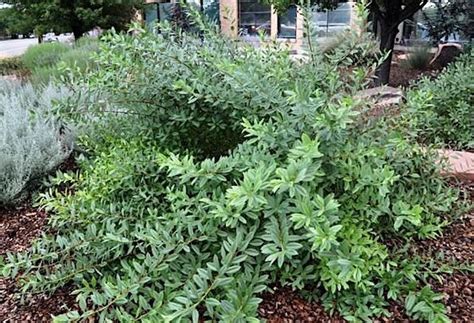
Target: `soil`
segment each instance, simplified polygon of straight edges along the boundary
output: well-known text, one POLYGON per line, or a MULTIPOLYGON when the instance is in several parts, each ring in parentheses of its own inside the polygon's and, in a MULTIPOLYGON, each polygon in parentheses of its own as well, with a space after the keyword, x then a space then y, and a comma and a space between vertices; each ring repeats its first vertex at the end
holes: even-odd
POLYGON ((9 208, 0 209, 0 256, 8 252, 17 252, 22 251, 28 248, 33 240, 39 236, 45 223, 47 216, 45 212, 36 208, 32 207, 30 201, 27 201, 18 207, 14 208, 13 207, 9 208))
POLYGON ((408 68, 402 64, 403 58, 406 53, 395 50, 392 62, 390 77, 389 85, 393 87, 409 87, 411 83, 415 82, 425 76, 431 78, 435 78, 439 73, 441 69, 437 66, 428 66, 428 68, 424 70, 419 70, 408 68))
POLYGON ((258 309, 258 313, 261 318, 266 319, 268 323, 291 322, 307 322, 330 323, 346 322, 338 315, 330 316, 324 309, 321 304, 314 302, 309 302, 305 300, 297 293, 288 288, 274 287, 271 292, 265 292, 260 296, 263 300, 258 309))
MULTIPOLYGON (((71 295, 72 288, 68 287, 62 288, 51 295, 43 294, 36 295, 23 302, 17 297, 18 287, 14 280, 9 279, 5 279, 0 276, 0 322, 51 322, 51 315, 58 315, 75 308, 75 297, 71 295)), ((32 206, 31 197, 27 197, 29 198, 15 207, 0 207, 0 257, 5 256, 9 252, 20 252, 28 249, 33 241, 41 235, 47 222, 47 213, 43 210, 32 206)), ((73 154, 58 168, 63 171, 74 171, 78 169, 73 154)))

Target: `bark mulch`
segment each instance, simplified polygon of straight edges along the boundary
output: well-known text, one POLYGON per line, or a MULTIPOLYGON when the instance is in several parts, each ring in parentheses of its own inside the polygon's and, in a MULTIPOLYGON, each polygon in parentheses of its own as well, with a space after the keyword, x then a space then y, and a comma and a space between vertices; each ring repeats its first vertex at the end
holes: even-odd
POLYGON ((31 206, 31 201, 26 201, 18 207, 0 208, 0 255, 6 254, 8 252, 17 252, 25 250, 30 246, 32 240, 38 237, 41 233, 47 217, 46 212, 37 209, 31 206))
POLYGON ((402 63, 403 59, 401 59, 402 55, 407 55, 405 52, 395 51, 392 62, 390 76, 389 85, 393 87, 409 87, 411 83, 415 82, 425 76, 430 78, 434 78, 440 73, 440 68, 436 66, 428 66, 428 68, 424 70, 418 70, 406 67, 402 63))
MULTIPOLYGON (((71 291, 68 287, 58 291, 52 295, 36 295, 23 304, 16 296, 17 288, 15 281, 8 279, 0 278, 0 322, 51 322, 51 315, 57 315, 63 313, 74 306, 74 297, 69 295, 71 291)), ((18 252, 28 249, 32 241, 40 235, 47 218, 46 212, 32 207, 29 202, 25 202, 17 208, 8 208, 0 209, 0 256, 4 255, 8 252, 18 252)))
POLYGON ((270 323, 289 322, 307 322, 330 323, 335 323, 346 322, 338 315, 330 316, 320 304, 315 302, 309 302, 305 300, 296 292, 287 287, 281 288, 276 287, 270 292, 265 292, 260 296, 263 300, 259 307, 258 312, 260 318, 265 319, 270 323))
POLYGON ((0 278, 0 322, 52 322, 52 316, 64 313, 76 308, 75 297, 71 296, 72 288, 64 288, 57 290, 53 295, 39 294, 31 297, 23 302, 15 295, 18 291, 17 287, 14 281, 0 278))

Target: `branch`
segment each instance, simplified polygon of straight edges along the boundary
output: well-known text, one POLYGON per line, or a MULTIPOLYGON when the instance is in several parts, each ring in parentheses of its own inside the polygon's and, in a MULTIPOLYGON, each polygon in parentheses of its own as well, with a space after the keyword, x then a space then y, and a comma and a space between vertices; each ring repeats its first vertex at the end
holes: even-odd
POLYGON ((400 15, 400 17, 397 23, 397 25, 407 19, 419 10, 423 8, 428 2, 428 0, 423 0, 420 4, 418 1, 414 1, 410 4, 412 5, 407 5, 402 11, 400 15))
POLYGON ((398 27, 403 21, 407 19, 419 10, 425 6, 428 1, 429 0, 424 0, 420 3, 416 1, 412 2, 412 4, 407 6, 401 11, 400 16, 396 21, 396 22, 392 24, 388 30, 389 33, 391 33, 398 28, 398 27))

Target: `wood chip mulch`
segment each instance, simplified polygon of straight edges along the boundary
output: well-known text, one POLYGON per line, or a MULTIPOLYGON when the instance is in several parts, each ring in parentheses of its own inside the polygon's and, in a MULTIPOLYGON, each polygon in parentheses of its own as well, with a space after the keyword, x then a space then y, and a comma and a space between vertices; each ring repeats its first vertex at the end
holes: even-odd
POLYGON ((389 85, 393 87, 408 87, 415 82, 426 76, 431 79, 436 77, 440 71, 440 67, 436 66, 428 66, 428 68, 424 70, 418 70, 405 67, 402 63, 402 55, 407 55, 405 52, 395 51, 393 56, 389 81, 389 85))
POLYGON ((270 323, 291 322, 308 322, 333 323, 346 322, 338 315, 330 316, 319 303, 313 302, 309 302, 300 297, 297 292, 293 291, 289 288, 280 288, 276 287, 270 292, 265 292, 260 296, 263 300, 259 307, 258 312, 260 318, 265 319, 270 323))
MULTIPOLYGON (((445 262, 450 262, 458 266, 469 267, 474 270, 474 208, 444 229, 442 237, 435 239, 418 241, 413 247, 411 252, 427 259, 436 258, 442 253, 445 262)), ((429 283, 435 292, 443 294, 443 302, 446 307, 448 317, 454 322, 458 323, 463 322, 469 323, 474 322, 474 273, 465 271, 456 270, 451 274, 442 274, 440 281, 433 278, 429 278, 429 283)), ((392 302, 390 308, 392 322, 411 322, 404 313, 404 304, 392 302)), ((474 203, 474 184, 459 183, 454 185, 464 190, 465 199, 474 203)))
POLYGON ((0 255, 6 254, 8 252, 17 252, 25 250, 30 246, 31 242, 41 234, 47 217, 46 212, 37 209, 31 206, 31 202, 27 201, 16 207, 10 207, 0 208, 0 255))
MULTIPOLYGON (((51 322, 51 315, 57 315, 66 312, 68 308, 73 308, 75 303, 74 297, 69 295, 72 290, 68 288, 61 289, 52 295, 47 295, 43 294, 34 296, 26 302, 22 303, 20 299, 16 295, 18 291, 17 286, 13 280, 0 278, 0 322, 51 322)), ((0 256, 4 255, 8 252, 18 252, 28 249, 32 241, 40 235, 47 219, 47 214, 43 211, 32 207, 30 202, 25 202, 18 207, 14 208, 13 207, 0 209, 0 256)))
POLYGON ((32 297, 23 302, 17 297, 18 290, 14 281, 0 278, 0 322, 52 322, 52 316, 61 314, 69 311, 77 307, 74 297, 70 295, 73 289, 69 287, 58 289, 53 295, 39 294, 32 297))

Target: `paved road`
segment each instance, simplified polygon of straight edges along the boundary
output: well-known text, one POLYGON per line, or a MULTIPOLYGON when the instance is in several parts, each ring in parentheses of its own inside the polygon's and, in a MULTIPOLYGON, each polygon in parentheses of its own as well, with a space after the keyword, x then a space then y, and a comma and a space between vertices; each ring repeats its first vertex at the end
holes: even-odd
POLYGON ((1 40, 0 43, 0 58, 3 57, 9 57, 22 55, 26 50, 29 46, 34 45, 38 43, 38 41, 35 37, 34 39, 25 39, 5 40, 1 40))

